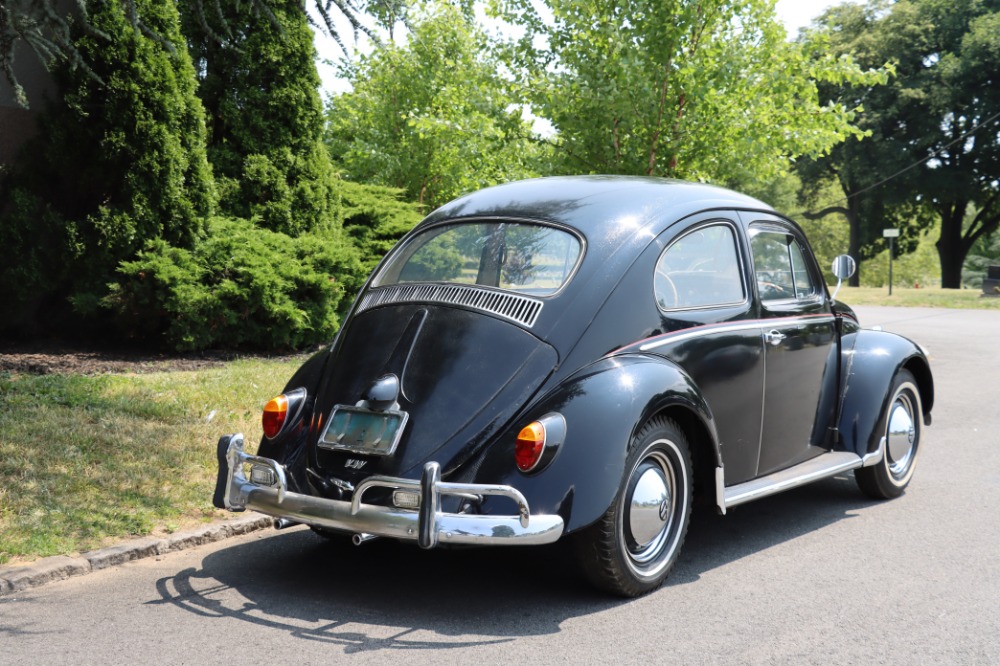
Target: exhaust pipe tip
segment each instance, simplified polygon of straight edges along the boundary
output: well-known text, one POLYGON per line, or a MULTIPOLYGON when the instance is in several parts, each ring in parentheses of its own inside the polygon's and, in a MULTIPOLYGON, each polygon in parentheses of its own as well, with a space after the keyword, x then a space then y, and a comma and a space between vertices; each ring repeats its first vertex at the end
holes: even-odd
POLYGON ((295 521, 285 518, 276 518, 273 522, 274 529, 279 530, 300 524, 295 521))
POLYGON ((366 542, 377 538, 376 536, 371 534, 365 533, 357 533, 352 536, 352 542, 355 546, 359 546, 366 542))

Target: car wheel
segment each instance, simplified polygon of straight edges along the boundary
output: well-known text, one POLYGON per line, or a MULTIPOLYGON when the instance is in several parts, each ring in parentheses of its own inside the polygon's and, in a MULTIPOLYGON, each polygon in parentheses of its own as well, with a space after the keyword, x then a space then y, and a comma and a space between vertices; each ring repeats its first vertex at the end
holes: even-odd
POLYGON ((683 432, 675 422, 665 417, 654 417, 643 426, 632 442, 621 486, 611 506, 598 521, 576 535, 574 542, 584 574, 599 588, 626 597, 634 597, 650 592, 660 586, 674 564, 685 537, 690 519, 692 500, 692 469, 689 448, 683 432))
POLYGON ((880 429, 886 441, 882 459, 875 465, 854 470, 856 481, 863 492, 874 499, 890 499, 901 495, 911 479, 919 446, 923 425, 920 395, 913 375, 905 370, 900 370, 894 379, 891 400, 880 429))

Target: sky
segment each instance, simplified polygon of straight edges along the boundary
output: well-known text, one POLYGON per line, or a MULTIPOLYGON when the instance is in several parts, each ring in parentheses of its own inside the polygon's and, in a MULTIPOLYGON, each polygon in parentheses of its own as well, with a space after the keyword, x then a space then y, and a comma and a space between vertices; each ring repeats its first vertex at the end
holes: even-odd
MULTIPOLYGON (((776 9, 778 16, 783 22, 790 37, 794 37, 797 33, 799 28, 808 25, 812 19, 818 16, 828 7, 835 4, 839 4, 837 0, 777 0, 776 9)), ((338 46, 330 38, 317 34, 316 43, 321 61, 318 66, 322 82, 323 96, 333 93, 347 91, 349 87, 346 82, 339 80, 337 76, 336 67, 332 64, 340 60, 342 54, 338 46), (330 64, 324 64, 323 60, 330 61, 330 64)))
POLYGON ((818 17, 827 7, 840 3, 829 0, 779 0, 776 4, 776 10, 779 17, 785 25, 786 29, 790 36, 795 36, 799 28, 808 25, 813 18, 818 17))

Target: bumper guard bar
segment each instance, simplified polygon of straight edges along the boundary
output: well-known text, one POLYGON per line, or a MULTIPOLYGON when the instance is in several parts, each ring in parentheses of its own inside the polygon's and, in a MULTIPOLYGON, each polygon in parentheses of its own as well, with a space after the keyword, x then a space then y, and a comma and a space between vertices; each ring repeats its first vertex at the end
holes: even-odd
POLYGON ((278 518, 357 534, 416 540, 422 548, 433 548, 439 543, 485 545, 539 545, 556 541, 563 532, 563 519, 555 515, 531 515, 527 500, 517 489, 506 485, 452 483, 441 481, 439 463, 426 462, 420 480, 383 476, 372 476, 359 483, 350 501, 333 500, 289 491, 284 467, 273 459, 245 454, 243 433, 222 436, 218 445, 219 471, 214 501, 217 507, 235 511, 250 509, 278 518), (509 516, 443 513, 440 508, 441 495, 472 497, 487 495, 507 497, 516 503, 519 515, 509 516), (420 498, 419 510, 411 510, 362 503, 363 495, 372 488, 386 488, 417 493, 420 498), (248 480, 243 468, 246 464, 263 469, 258 480, 248 480))

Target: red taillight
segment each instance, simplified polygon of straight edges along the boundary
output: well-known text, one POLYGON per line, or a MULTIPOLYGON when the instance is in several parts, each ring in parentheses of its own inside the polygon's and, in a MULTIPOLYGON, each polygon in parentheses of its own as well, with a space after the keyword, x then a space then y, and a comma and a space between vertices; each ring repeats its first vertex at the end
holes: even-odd
POLYGON ((517 438, 515 448, 515 461, 519 469, 523 472, 528 472, 535 468, 541 459, 545 446, 545 429, 542 423, 535 421, 524 427, 520 432, 517 438))
POLYGON ((280 432, 286 420, 288 412, 288 401, 285 395, 280 395, 270 400, 265 406, 262 417, 262 423, 264 435, 268 438, 273 438, 280 432))

